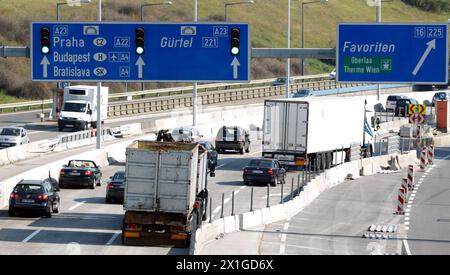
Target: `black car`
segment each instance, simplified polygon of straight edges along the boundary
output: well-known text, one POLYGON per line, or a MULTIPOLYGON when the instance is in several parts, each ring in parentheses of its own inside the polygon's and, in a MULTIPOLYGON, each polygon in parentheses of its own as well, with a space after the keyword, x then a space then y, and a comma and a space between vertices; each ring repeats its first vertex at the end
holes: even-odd
POLYGON ((41 212, 47 217, 51 217, 53 213, 59 213, 60 198, 56 188, 52 184, 51 180, 45 179, 47 180, 21 180, 14 188, 10 196, 9 203, 9 216, 14 216, 18 212, 41 212))
POLYGON ((125 171, 119 171, 114 174, 114 175, 110 177, 110 180, 106 188, 106 203, 116 202, 123 202, 124 198, 124 185, 125 171))
POLYGON ((397 102, 395 110, 395 116, 406 117, 408 116, 408 106, 411 104, 418 104, 418 103, 415 99, 409 98, 405 98, 407 99, 399 99, 397 102))
POLYGON ((285 184, 286 171, 280 164, 277 160, 273 159, 267 159, 260 158, 256 159, 252 159, 249 163, 243 170, 243 176, 244 184, 248 185, 252 183, 269 183, 273 186, 275 186, 279 183, 285 184))
POLYGON ((215 169, 218 163, 218 154, 215 147, 209 142, 207 141, 199 141, 198 144, 202 145, 206 150, 207 151, 208 165, 208 169, 211 171, 215 171, 215 169))
POLYGON ((59 183, 59 187, 63 188, 71 186, 86 186, 91 189, 95 189, 95 185, 100 186, 101 182, 102 173, 100 168, 94 161, 86 160, 72 160, 60 170, 59 183))
POLYGON ((217 134, 215 143, 216 149, 218 153, 222 153, 226 150, 230 150, 239 151, 240 154, 244 154, 244 151, 248 153, 250 152, 250 136, 248 131, 238 126, 224 126, 219 129, 217 134))

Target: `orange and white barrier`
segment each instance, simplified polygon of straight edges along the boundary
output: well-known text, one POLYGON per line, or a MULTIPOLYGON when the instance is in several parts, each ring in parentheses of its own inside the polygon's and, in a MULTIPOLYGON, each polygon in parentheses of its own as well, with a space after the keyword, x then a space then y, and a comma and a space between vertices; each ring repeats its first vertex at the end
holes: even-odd
POLYGON ((422 149, 420 157, 420 167, 423 171, 424 170, 427 164, 427 147, 425 146, 423 147, 422 148, 422 149))
POLYGON ((404 188, 400 188, 399 190, 398 197, 398 202, 396 214, 399 215, 404 215, 405 213, 406 198, 407 194, 405 189, 404 188))

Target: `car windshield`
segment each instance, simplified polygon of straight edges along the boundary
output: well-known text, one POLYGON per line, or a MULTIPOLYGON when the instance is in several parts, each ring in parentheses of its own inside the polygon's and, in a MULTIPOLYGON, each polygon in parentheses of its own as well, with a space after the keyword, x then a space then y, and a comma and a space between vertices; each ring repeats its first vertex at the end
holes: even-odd
POLYGON ((310 92, 308 91, 310 90, 300 90, 298 91, 293 94, 293 97, 304 97, 308 96, 310 92))
POLYGON ((248 166, 251 167, 269 168, 273 167, 272 166, 272 161, 268 160, 262 160, 259 159, 255 160, 251 160, 248 166))
POLYGON ((20 184, 15 187, 14 191, 18 193, 32 193, 36 194, 39 193, 43 193, 43 187, 44 186, 40 185, 24 184, 20 184))
POLYGON ((95 164, 91 161, 70 161, 69 163, 69 167, 76 168, 95 168, 95 164))
POLYGON ((118 181, 123 181, 125 176, 125 172, 118 172, 114 174, 113 179, 113 180, 118 181))
POLYGON ((86 104, 81 103, 77 103, 65 102, 62 111, 71 112, 83 112, 83 114, 86 110, 86 104))
POLYGON ((397 96, 389 96, 387 100, 390 101, 395 101, 399 99, 399 97, 397 96))
POLYGON ((8 128, 4 128, 0 133, 0 135, 9 136, 19 136, 20 134, 20 129, 8 128))

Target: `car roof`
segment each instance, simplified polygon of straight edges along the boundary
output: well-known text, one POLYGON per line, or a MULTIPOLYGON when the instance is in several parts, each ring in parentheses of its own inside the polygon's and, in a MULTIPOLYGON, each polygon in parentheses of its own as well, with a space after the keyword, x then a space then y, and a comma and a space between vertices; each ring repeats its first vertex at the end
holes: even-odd
POLYGON ((21 180, 18 184, 34 185, 41 185, 45 182, 47 181, 44 180, 21 180))

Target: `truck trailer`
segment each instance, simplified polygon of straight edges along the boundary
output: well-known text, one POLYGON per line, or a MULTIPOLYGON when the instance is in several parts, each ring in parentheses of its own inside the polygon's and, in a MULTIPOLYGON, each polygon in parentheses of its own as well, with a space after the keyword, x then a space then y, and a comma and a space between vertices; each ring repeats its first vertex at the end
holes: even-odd
POLYGON ((122 242, 126 245, 140 245, 171 246, 184 247, 189 246, 191 238, 197 227, 201 225, 201 221, 206 219, 206 211, 208 198, 207 181, 207 153, 198 144, 190 143, 146 141, 138 140, 131 144, 126 150, 125 186, 124 205, 125 212, 122 229, 122 242))
POLYGON ((335 97, 310 97, 308 98, 299 98, 272 100, 266 100, 264 104, 263 149, 262 156, 266 158, 274 158, 279 160, 280 164, 289 169, 300 169, 309 163, 313 166, 317 164, 319 169, 328 168, 341 161, 350 159, 350 149, 355 146, 370 155, 372 151, 371 146, 373 131, 367 122, 367 117, 372 115, 366 113, 366 103, 364 99, 335 97))

